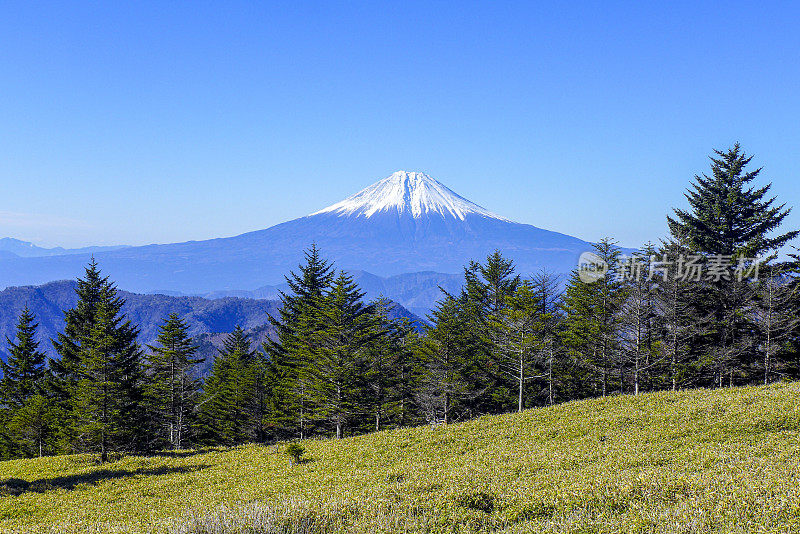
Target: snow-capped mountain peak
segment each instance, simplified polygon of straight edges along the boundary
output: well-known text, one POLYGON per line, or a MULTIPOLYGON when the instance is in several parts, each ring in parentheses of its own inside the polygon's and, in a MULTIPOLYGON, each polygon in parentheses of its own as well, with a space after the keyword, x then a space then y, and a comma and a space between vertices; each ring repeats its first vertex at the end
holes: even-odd
POLYGON ((463 221, 467 215, 472 214, 501 220, 505 219, 460 196, 438 181, 423 172, 397 171, 388 177, 375 183, 344 200, 312 214, 334 213, 345 216, 363 216, 368 218, 377 213, 395 211, 402 214, 407 213, 416 218, 429 214, 438 214, 444 217, 449 215, 463 221))

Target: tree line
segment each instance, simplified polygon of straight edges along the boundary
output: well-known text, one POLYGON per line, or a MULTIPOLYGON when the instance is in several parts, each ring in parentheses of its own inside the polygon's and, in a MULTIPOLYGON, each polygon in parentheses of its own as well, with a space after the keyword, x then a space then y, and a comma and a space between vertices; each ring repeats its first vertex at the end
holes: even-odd
POLYGON ((595 244, 592 259, 601 271, 588 280, 581 266, 565 279, 544 271, 524 279, 499 251, 465 267, 462 291, 444 295, 421 328, 405 319, 389 319, 389 301, 365 302, 364 294, 346 272, 337 272, 314 245, 305 254, 305 262, 289 274, 278 317, 268 317, 276 335, 256 348, 240 326, 226 337, 204 381, 197 375, 198 357, 187 324, 174 314, 164 319, 155 344, 142 347, 137 341, 138 329, 120 312, 124 302, 93 259, 77 284, 78 304, 65 312, 65 328, 52 343, 59 357, 48 360, 36 341, 36 318, 26 309, 21 313, 0 382, 0 458, 93 451, 105 462, 114 451, 146 453, 159 450, 346 435, 425 423, 444 424, 486 414, 506 412, 594 396, 697 387, 721 387, 797 379, 799 374, 800 306, 797 255, 780 258, 777 253, 799 233, 779 230, 790 209, 769 196, 770 185, 755 185, 761 169, 747 170, 752 158, 737 145, 711 157, 711 173, 696 176, 686 196, 690 207, 668 216, 669 237, 627 255, 609 238, 595 244))

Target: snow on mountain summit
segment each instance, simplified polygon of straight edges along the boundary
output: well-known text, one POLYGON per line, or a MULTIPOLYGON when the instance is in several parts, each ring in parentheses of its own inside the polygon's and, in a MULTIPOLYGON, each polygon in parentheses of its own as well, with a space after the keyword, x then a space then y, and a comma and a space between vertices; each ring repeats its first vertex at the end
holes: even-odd
POLYGON ((501 220, 505 219, 460 196, 438 181, 424 173, 416 172, 397 171, 388 177, 375 183, 344 200, 312 214, 334 213, 345 216, 363 216, 368 218, 377 213, 395 211, 401 214, 410 213, 415 219, 428 214, 438 214, 443 217, 450 216, 463 221, 470 214, 501 220))

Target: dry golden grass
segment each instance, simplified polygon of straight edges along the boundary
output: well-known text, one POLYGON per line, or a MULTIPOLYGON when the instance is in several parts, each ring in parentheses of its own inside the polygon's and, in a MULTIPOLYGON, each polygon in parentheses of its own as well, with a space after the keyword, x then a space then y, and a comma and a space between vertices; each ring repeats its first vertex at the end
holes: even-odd
POLYGON ((153 457, 129 457, 105 466, 94 465, 89 456, 69 456, 0 463, 0 532, 39 532, 312 533, 321 532, 607 532, 622 533, 799 532, 800 522, 800 383, 765 387, 625 396, 576 402, 510 415, 487 417, 448 427, 394 430, 337 441, 305 441, 309 462, 291 468, 289 458, 270 447, 250 446, 153 457))

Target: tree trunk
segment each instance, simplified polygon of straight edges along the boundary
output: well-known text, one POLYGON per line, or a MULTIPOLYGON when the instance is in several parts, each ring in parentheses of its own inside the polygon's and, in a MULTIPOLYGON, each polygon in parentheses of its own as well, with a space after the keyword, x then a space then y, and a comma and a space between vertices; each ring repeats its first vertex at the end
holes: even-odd
POLYGON ((552 340, 549 345, 548 371, 548 399, 549 405, 553 405, 554 401, 553 380, 553 353, 552 340))
POLYGON ((524 357, 520 356, 519 367, 519 384, 518 395, 518 412, 523 411, 523 395, 524 375, 523 358, 524 357))

